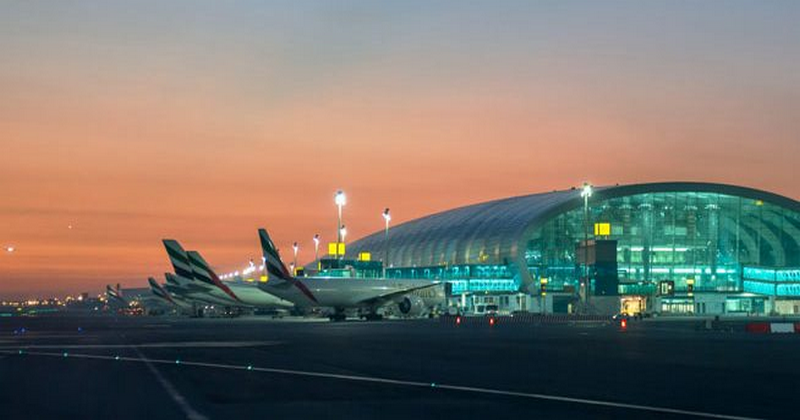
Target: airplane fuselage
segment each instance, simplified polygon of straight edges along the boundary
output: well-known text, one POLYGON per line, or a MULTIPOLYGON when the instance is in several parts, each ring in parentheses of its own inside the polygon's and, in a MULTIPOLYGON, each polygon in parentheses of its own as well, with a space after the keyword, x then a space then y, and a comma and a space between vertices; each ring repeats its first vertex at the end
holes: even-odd
MULTIPOLYGON (((302 308, 322 307, 343 308, 366 308, 375 307, 381 297, 406 290, 421 288, 427 286, 433 287, 438 284, 429 280, 413 279, 377 279, 326 277, 301 277, 292 282, 279 280, 257 284, 260 289, 293 303, 302 308)), ((409 295, 414 293, 410 290, 409 295)))
POLYGON ((224 282, 229 288, 240 300, 240 304, 260 308, 281 308, 288 309, 294 306, 294 304, 275 295, 266 292, 258 287, 255 283, 237 282, 224 282))
POLYGON ((217 290, 217 288, 210 285, 205 285, 195 281, 186 280, 179 276, 174 276, 179 284, 175 285, 168 284, 164 286, 171 294, 179 296, 187 300, 194 301, 205 304, 228 306, 236 306, 233 300, 222 292, 217 290))

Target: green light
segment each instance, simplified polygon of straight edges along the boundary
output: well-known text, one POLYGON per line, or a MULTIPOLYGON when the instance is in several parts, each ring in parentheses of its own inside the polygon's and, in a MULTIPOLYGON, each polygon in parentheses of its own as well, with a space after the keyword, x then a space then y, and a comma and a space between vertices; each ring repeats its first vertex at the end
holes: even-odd
POLYGON ((64 352, 63 355, 63 357, 68 357, 68 353, 66 352, 64 352))
POLYGON ((248 365, 247 368, 247 370, 252 370, 253 366, 252 368, 252 365, 248 365))
POLYGON ((120 358, 117 354, 117 356, 115 356, 115 360, 120 360, 120 358))
POLYGON ((180 360, 178 359, 176 359, 175 364, 180 364, 180 360))

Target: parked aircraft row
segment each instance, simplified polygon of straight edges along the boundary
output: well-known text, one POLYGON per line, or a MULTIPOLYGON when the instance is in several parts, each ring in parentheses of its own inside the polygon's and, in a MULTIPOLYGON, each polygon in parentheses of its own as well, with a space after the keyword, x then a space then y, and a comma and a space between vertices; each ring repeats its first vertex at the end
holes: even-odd
MULTIPOLYGON (((247 282, 240 279, 233 281, 222 281, 198 251, 185 251, 177 240, 165 239, 163 243, 175 273, 165 273, 165 283, 161 284, 152 277, 148 279, 151 292, 160 302, 183 312, 196 312, 198 308, 208 305, 215 305, 220 307, 306 313, 316 311, 327 313, 331 320, 343 320, 349 315, 358 315, 367 319, 380 319, 386 310, 405 316, 421 316, 444 304, 445 297, 443 285, 439 281, 418 279, 351 278, 322 276, 308 277, 296 276, 287 269, 267 231, 259 228, 259 236, 264 262, 266 281, 247 282)), ((108 286, 107 293, 110 302, 125 302, 119 289, 108 286)))
POLYGON ((154 312, 165 312, 171 309, 172 305, 168 304, 160 297, 153 294, 151 288, 134 288, 122 289, 118 283, 116 286, 108 285, 106 291, 107 305, 114 310, 130 310, 138 308, 145 308, 149 311, 154 312))

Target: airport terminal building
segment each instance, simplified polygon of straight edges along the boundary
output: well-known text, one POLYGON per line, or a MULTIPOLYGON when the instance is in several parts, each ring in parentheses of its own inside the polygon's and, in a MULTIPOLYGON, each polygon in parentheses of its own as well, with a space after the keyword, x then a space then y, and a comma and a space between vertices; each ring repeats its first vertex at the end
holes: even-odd
POLYGON ((453 304, 465 311, 481 313, 487 310, 567 313, 578 310, 600 313, 615 312, 669 314, 718 314, 723 315, 800 314, 800 201, 764 191, 738 186, 707 183, 682 182, 626 185, 565 190, 508 198, 456 208, 391 227, 387 238, 383 230, 348 245, 347 256, 352 258, 368 251, 373 260, 387 260, 387 277, 440 279, 448 282, 453 304))

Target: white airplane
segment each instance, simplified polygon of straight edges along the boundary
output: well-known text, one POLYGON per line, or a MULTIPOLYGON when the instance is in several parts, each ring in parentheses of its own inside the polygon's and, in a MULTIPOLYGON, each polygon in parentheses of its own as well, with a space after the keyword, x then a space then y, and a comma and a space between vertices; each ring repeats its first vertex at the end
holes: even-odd
POLYGON ((195 274, 195 278, 207 283, 210 279, 214 285, 219 285, 227 295, 234 298, 238 304, 263 309, 291 309, 295 304, 265 292, 258 288, 255 284, 247 282, 222 282, 217 275, 203 258, 197 251, 187 251, 190 263, 195 274))
POLYGON ((190 311, 194 309, 194 304, 179 294, 174 295, 167 290, 152 277, 148 277, 148 282, 151 288, 153 294, 182 311, 190 311))
POLYGON ((122 289, 118 283, 115 288, 108 284, 106 290, 107 304, 110 308, 116 311, 140 307, 149 313, 159 312, 167 309, 170 306, 160 298, 153 296, 151 289, 145 288, 122 289))
POLYGON ((175 271, 175 275, 165 274, 167 281, 167 290, 190 300, 204 304, 217 305, 225 307, 242 306, 235 297, 230 294, 226 293, 224 289, 216 285, 210 277, 201 277, 195 273, 195 268, 191 263, 188 254, 176 240, 165 239, 163 242, 171 263, 175 271))
POLYGON ((257 284, 259 288, 281 298, 292 302, 300 308, 332 308, 334 312, 329 316, 332 321, 340 321, 345 319, 348 311, 356 311, 368 319, 380 319, 377 309, 393 305, 402 314, 408 316, 420 315, 425 309, 425 302, 415 292, 434 287, 441 283, 438 281, 414 279, 315 277, 293 277, 283 263, 275 246, 265 229, 259 229, 260 241, 269 281, 257 284))
POLYGON ((179 296, 187 300, 192 300, 190 295, 197 294, 204 294, 208 292, 209 287, 205 285, 201 285, 193 279, 187 279, 172 273, 164 273, 166 282, 163 286, 172 296, 179 296))
POLYGON ((261 309, 292 309, 293 304, 261 290, 255 284, 243 282, 232 283, 222 282, 198 251, 184 251, 183 247, 175 240, 163 240, 176 274, 173 280, 177 283, 182 283, 182 294, 189 298, 212 304, 226 306, 251 307, 261 309))
POLYGON ((107 285, 106 294, 107 300, 107 305, 112 308, 116 309, 125 308, 129 305, 128 301, 122 296, 122 292, 121 288, 118 283, 115 288, 111 285, 107 285))

